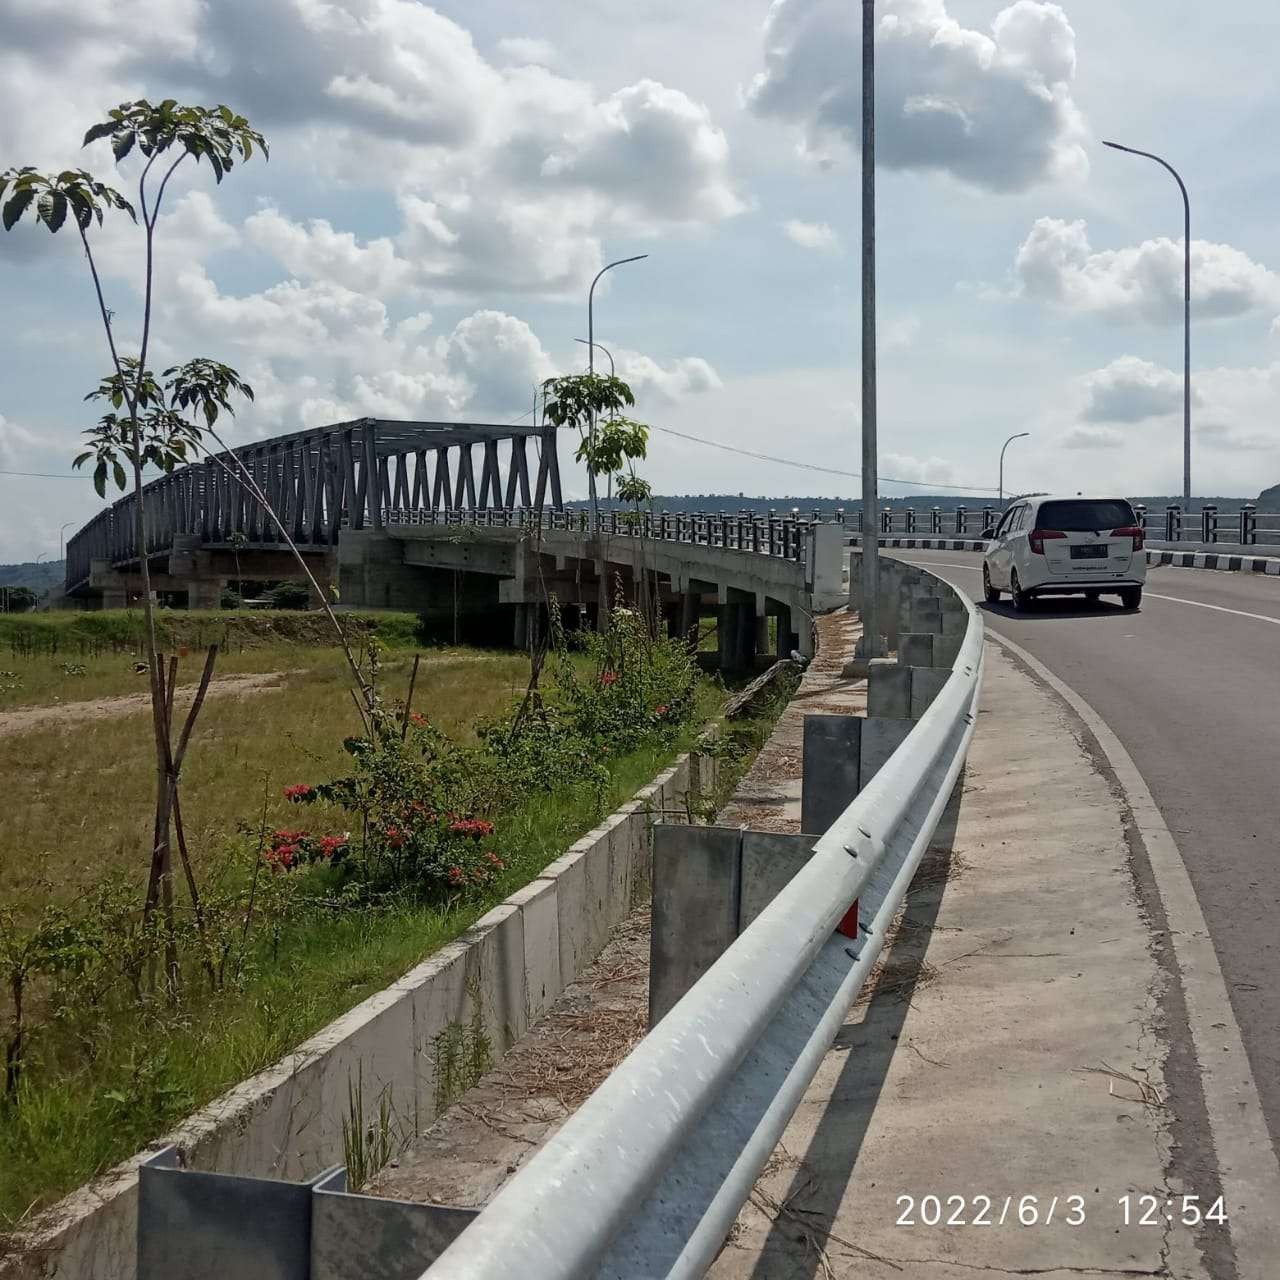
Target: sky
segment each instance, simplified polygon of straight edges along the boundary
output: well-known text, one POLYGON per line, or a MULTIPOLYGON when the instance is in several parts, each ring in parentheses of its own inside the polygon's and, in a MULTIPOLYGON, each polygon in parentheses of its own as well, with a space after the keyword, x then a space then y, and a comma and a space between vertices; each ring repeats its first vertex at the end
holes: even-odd
MULTIPOLYGON (((137 191, 137 157, 116 165, 106 141, 81 148, 84 131, 118 103, 140 97, 230 105, 266 135, 271 148, 217 182, 207 165, 183 164, 166 192, 158 229, 154 365, 205 355, 234 365, 257 392, 227 431, 232 443, 357 417, 489 422, 527 421, 541 379, 584 369, 587 286, 604 262, 643 253, 649 258, 611 271, 596 291, 595 331, 638 396, 635 415, 655 428, 644 473, 657 491, 853 496, 860 453, 860 21, 855 0, 540 0, 0 0, 0 166, 85 167, 129 195, 137 191), (685 435, 818 468, 808 471, 684 439, 685 435)), ((1280 206, 1280 171, 1267 142, 1280 110, 1273 68, 1280 16, 1260 0, 1219 7, 1140 0, 881 0, 877 6, 879 430, 881 492, 895 496, 950 484, 989 494, 1004 438, 1025 431, 1006 457, 1008 489, 1176 493, 1182 489, 1182 205, 1174 180, 1154 162, 1104 149, 1103 137, 1164 155, 1184 176, 1192 198, 1194 492, 1251 496, 1280 480, 1280 252, 1272 210, 1280 206)), ((83 399, 110 361, 84 255, 69 225, 55 237, 26 218, 0 240, 0 562, 48 557, 101 505, 86 477, 69 472, 81 432, 97 415, 83 399)), ((141 312, 142 235, 118 214, 91 239, 118 341, 136 350, 141 312)), ((583 477, 566 467, 569 494, 585 492, 583 477)))

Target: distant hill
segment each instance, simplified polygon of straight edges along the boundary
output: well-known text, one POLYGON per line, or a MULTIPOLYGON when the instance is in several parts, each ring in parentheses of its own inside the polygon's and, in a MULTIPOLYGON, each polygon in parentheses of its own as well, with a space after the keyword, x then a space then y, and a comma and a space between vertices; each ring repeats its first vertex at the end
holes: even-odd
POLYGON ((1258 511, 1275 512, 1280 512, 1280 483, 1262 491, 1257 500, 1258 511))
POLYGON ((0 586, 28 586, 40 594, 52 587, 59 586, 63 583, 65 562, 40 561, 15 564, 0 564, 0 586))

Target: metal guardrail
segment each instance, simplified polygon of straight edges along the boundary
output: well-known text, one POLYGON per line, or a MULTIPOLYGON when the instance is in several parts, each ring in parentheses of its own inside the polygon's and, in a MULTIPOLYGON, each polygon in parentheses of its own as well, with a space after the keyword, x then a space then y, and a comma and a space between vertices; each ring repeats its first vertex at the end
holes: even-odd
POLYGON ((874 964, 896 913, 952 793, 973 731, 983 660, 983 622, 968 601, 969 624, 951 676, 902 745, 816 845, 810 861, 552 1139, 527 1163, 425 1273, 421 1280, 574 1280, 587 1277, 701 1277, 716 1255, 874 964), (834 931, 855 898, 863 921, 855 942, 834 931))

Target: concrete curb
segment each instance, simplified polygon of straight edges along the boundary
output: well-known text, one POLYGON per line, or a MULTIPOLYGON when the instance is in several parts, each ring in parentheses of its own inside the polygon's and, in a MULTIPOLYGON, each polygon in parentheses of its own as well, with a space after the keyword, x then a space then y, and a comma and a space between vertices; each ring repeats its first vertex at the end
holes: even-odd
POLYGON ((1272 576, 1280 576, 1280 558, 1256 557, 1239 554, 1197 552, 1181 552, 1166 550, 1146 550, 1147 566, 1173 566, 1225 571, 1260 573, 1272 576))
MULTIPOLYGON (((879 542, 880 547, 984 552, 988 545, 986 539, 960 538, 953 539, 928 537, 880 537, 879 542)), ((860 545, 860 537, 855 535, 850 541, 850 545, 856 547, 860 545)))
POLYGON ((652 813, 683 809, 689 794, 711 793, 718 761, 695 753, 684 755, 524 887, 484 915, 467 932, 321 1030, 273 1066, 228 1091, 157 1142, 52 1206, 27 1233, 12 1240, 13 1253, 0 1264, 0 1280, 132 1280, 135 1274, 138 1170, 162 1146, 178 1145, 188 1168, 301 1181, 343 1160, 343 1123, 349 1108, 349 1083, 362 1075, 368 1121, 376 1115, 382 1097, 389 1098, 396 1128, 406 1136, 424 1129, 437 1114, 436 1042, 449 1027, 467 1025, 479 1008, 494 1065, 601 951, 613 928, 649 893, 652 870, 652 813))

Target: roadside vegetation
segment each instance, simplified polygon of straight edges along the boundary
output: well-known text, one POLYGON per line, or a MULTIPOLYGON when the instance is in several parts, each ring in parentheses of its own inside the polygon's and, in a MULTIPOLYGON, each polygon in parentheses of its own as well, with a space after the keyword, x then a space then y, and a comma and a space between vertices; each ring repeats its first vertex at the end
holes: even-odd
MULTIPOLYGON (((416 653, 365 639, 362 651, 378 707, 371 734, 349 694, 345 656, 338 649, 272 645, 236 655, 244 663, 282 672, 277 687, 210 700, 184 770, 184 829, 196 891, 176 909, 173 934, 160 915, 144 916, 139 850, 150 842, 147 711, 0 736, 0 771, 13 798, 0 833, 0 958, 6 987, 0 1006, 7 1074, 0 1109, 0 1228, 11 1230, 57 1198, 151 1140, 231 1085, 270 1064, 301 1040, 462 932, 490 907, 530 879, 699 736, 723 705, 724 688, 701 675, 684 644, 653 637, 635 610, 614 607, 607 633, 567 636, 553 626, 551 649, 535 658, 460 650, 416 653), (176 982, 156 977, 176 960, 176 982)), ((756 744, 734 729, 719 749, 730 761, 746 763, 756 744)))

